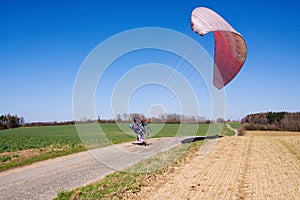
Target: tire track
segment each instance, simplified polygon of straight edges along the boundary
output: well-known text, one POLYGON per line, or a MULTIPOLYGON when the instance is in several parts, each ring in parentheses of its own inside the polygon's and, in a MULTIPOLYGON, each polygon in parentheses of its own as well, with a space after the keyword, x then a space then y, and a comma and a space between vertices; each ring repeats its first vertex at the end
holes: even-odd
POLYGON ((176 199, 231 199, 231 197, 236 196, 236 185, 240 172, 240 167, 243 161, 243 156, 247 151, 247 143, 249 143, 249 139, 245 137, 244 138, 232 137, 224 137, 219 139, 213 151, 203 158, 196 157, 189 163, 182 168, 176 171, 171 176, 163 177, 160 182, 155 184, 152 188, 143 188, 141 193, 135 199, 145 199, 145 195, 149 199, 174 199, 176 196, 176 199))
POLYGON ((240 168, 240 173, 237 182, 236 191, 237 189, 237 198, 239 199, 243 199, 245 198, 245 194, 248 192, 249 184, 250 186, 249 182, 246 182, 246 177, 249 172, 249 164, 252 151, 251 150, 253 139, 253 137, 250 137, 250 138, 247 142, 246 146, 245 151, 242 155, 243 159, 241 165, 239 166, 240 168))
POLYGON ((249 168, 249 172, 246 173, 245 180, 245 185, 243 194, 245 199, 299 199, 300 194, 299 191, 300 180, 299 182, 300 172, 299 165, 297 162, 285 147, 278 142, 274 137, 267 136, 257 136, 253 138, 252 146, 250 153, 249 168))
POLYGON ((136 196, 133 197, 136 199, 234 199, 268 199, 273 200, 290 199, 295 200, 300 199, 300 168, 299 161, 295 155, 294 144, 298 144, 300 134, 292 137, 284 136, 284 133, 278 138, 270 133, 257 135, 250 132, 245 136, 239 137, 226 137, 220 138, 211 152, 203 158, 195 157, 189 162, 183 166, 169 174, 162 175, 158 182, 148 187, 142 188, 141 192, 136 196))
POLYGON ((237 155, 244 152, 242 151, 238 152, 236 148, 235 149, 233 145, 240 145, 241 141, 235 140, 233 142, 228 145, 223 146, 218 150, 222 151, 217 153, 220 153, 226 151, 225 158, 215 166, 219 169, 218 172, 212 172, 215 174, 211 174, 212 178, 211 177, 211 182, 208 184, 213 187, 212 188, 204 197, 200 196, 194 199, 201 199, 199 198, 210 199, 222 199, 227 198, 233 194, 230 190, 228 186, 236 182, 238 175, 239 168, 236 168, 235 164, 241 164, 241 156, 237 155), (217 183, 216 180, 220 180, 217 183))

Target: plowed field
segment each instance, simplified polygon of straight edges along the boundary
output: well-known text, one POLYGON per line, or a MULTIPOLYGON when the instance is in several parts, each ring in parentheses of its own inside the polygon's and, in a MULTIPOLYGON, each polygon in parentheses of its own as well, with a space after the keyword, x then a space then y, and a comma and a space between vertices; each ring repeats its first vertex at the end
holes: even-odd
POLYGON ((198 156, 192 157, 189 162, 179 167, 171 173, 163 175, 154 183, 149 186, 144 186, 139 194, 129 197, 136 199, 237 199, 300 199, 300 133, 278 132, 254 132, 249 132, 244 136, 224 137, 219 139, 213 150, 209 154, 202 158, 198 156))

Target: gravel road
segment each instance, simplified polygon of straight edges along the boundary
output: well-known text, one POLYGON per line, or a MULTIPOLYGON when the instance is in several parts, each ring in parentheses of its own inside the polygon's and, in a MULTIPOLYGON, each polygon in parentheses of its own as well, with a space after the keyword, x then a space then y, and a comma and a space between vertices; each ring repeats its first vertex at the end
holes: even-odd
POLYGON ((188 137, 178 137, 176 138, 161 138, 148 140, 151 144, 147 146, 142 146, 132 142, 109 146, 101 148, 57 158, 32 164, 27 166, 9 170, 0 173, 0 199, 10 200, 17 199, 28 199, 32 200, 37 199, 53 199, 59 191, 68 190, 96 181, 104 177, 104 176, 117 170, 121 170, 157 153, 169 149, 178 145, 188 137))
POLYGON ((230 124, 226 123, 227 128, 228 128, 233 131, 235 132, 235 136, 237 136, 238 132, 237 134, 237 130, 231 127, 230 124))

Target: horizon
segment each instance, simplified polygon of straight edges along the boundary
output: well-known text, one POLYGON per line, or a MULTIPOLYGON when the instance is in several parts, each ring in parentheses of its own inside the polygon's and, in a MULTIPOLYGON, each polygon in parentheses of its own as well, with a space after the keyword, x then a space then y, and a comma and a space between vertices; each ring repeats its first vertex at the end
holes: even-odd
MULTIPOLYGON (((267 112, 262 112, 250 113, 244 116, 240 119, 226 119, 222 118, 216 119, 206 118, 202 116, 195 116, 193 115, 187 116, 174 113, 164 113, 165 118, 167 116, 175 115, 181 117, 185 117, 189 118, 192 117, 196 117, 196 122, 201 122, 206 121, 208 120, 213 122, 216 121, 221 120, 221 119, 227 122, 227 121, 234 122, 240 122, 245 118, 251 115, 263 114, 272 113, 284 113, 295 114, 300 113, 300 111, 291 112, 285 111, 265 111, 267 112)), ((93 122, 101 120, 104 121, 118 121, 117 116, 116 116, 112 118, 100 118, 100 116, 97 116, 99 117, 95 119, 85 118, 79 120, 71 119, 73 120, 56 121, 58 120, 50 121, 37 121, 27 122, 26 119, 21 119, 24 120, 24 124, 39 123, 59 123, 74 122, 79 121, 77 122, 82 122, 87 121, 85 122, 91 121, 93 122)), ((123 119, 122 115, 126 113, 121 113, 123 114, 116 114, 121 116, 120 120, 123 122, 133 121, 131 120, 133 119, 123 119)), ((143 114, 139 113, 127 113, 127 115, 137 115, 141 116, 143 114)), ((155 117, 150 117, 152 120, 152 118, 157 119, 162 121, 161 116, 153 116, 155 117)), ((10 113, 4 115, 7 115, 16 116, 16 115, 14 115, 10 113)), ((18 116, 17 114, 17 117, 23 118, 21 117, 23 116, 18 116)), ((147 118, 145 117, 145 119, 149 119, 147 118)))

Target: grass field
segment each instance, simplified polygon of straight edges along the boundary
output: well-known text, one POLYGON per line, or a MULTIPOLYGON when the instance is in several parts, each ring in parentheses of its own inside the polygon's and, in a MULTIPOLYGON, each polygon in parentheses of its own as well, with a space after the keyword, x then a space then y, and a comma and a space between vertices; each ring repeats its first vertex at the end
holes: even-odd
MULTIPOLYGON (((86 131, 78 135, 75 125, 48 126, 40 127, 24 127, 13 129, 4 130, 0 131, 0 171, 13 167, 32 163, 38 161, 56 157, 86 150, 86 148, 92 148, 124 142, 133 141, 136 137, 128 127, 128 124, 101 124, 102 134, 100 134, 98 125, 92 124, 79 125, 86 131)), ((225 126, 202 124, 199 125, 195 124, 167 124, 163 125, 159 124, 151 124, 151 128, 153 133, 152 137, 169 137, 195 135, 202 136, 207 135, 208 130, 212 133, 221 132, 222 135, 230 135, 232 131, 225 126)))
POLYGON ((229 122, 230 126, 235 129, 239 128, 243 125, 239 122, 229 122))

